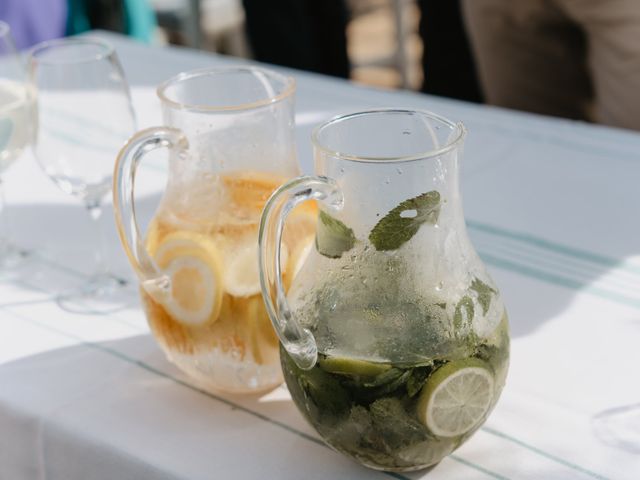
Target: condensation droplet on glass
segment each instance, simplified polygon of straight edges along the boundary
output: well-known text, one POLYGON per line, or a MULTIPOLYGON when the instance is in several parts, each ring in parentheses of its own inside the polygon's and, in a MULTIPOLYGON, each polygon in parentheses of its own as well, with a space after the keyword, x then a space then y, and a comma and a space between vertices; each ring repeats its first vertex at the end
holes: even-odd
POLYGON ((401 133, 404 135, 411 135, 411 131, 407 130, 405 130, 401 133))
POLYGON ((389 183, 390 185, 391 181, 388 177, 384 179, 384 183, 388 185, 389 183))
POLYGON ((444 283, 442 281, 438 283, 435 288, 438 291, 442 291, 444 287, 444 283))
POLYGON ((397 167, 399 168, 396 168, 396 172, 400 175, 402 175, 403 172, 401 168, 397 167))

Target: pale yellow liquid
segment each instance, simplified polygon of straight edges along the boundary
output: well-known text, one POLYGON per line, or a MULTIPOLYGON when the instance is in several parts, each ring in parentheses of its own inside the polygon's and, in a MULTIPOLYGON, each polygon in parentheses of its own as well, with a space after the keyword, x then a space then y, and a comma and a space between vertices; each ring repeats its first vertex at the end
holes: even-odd
MULTIPOLYGON (((143 302, 153 333, 172 361, 189 374, 213 390, 237 392, 264 391, 277 386, 282 380, 279 362, 278 341, 267 314, 258 287, 257 252, 257 233, 261 211, 270 194, 287 179, 260 172, 240 172, 223 175, 206 175, 182 184, 179 192, 169 190, 147 233, 146 246, 152 256, 156 254, 166 236, 176 232, 190 232, 206 236, 220 253, 223 283, 222 305, 216 320, 202 325, 188 325, 171 315, 163 305, 155 301, 146 293, 142 292, 143 302), (234 262, 239 251, 255 251, 255 264, 249 262, 240 267, 234 262), (250 285, 245 292, 239 292, 234 278, 239 276, 250 285), (229 271, 233 268, 242 268, 243 272, 229 271)), ((290 252, 283 269, 285 285, 289 285, 304 248, 314 239, 316 216, 316 205, 307 201, 289 215, 283 238, 283 250, 290 252)))
POLYGON ((2 173, 12 162, 18 158, 28 143, 29 125, 29 99, 26 87, 20 83, 2 79, 0 79, 0 173, 2 173))

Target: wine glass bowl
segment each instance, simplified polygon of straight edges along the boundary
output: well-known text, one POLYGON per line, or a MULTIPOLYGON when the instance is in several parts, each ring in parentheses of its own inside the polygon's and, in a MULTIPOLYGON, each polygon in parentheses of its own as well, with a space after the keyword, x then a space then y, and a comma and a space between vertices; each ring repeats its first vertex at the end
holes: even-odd
POLYGON ((31 79, 37 89, 37 110, 38 128, 34 144, 36 158, 47 175, 65 192, 78 197, 87 203, 92 203, 104 197, 110 190, 113 162, 118 150, 135 129, 135 123, 126 82, 113 48, 107 43, 93 39, 64 39, 44 43, 34 49, 31 55, 31 79))

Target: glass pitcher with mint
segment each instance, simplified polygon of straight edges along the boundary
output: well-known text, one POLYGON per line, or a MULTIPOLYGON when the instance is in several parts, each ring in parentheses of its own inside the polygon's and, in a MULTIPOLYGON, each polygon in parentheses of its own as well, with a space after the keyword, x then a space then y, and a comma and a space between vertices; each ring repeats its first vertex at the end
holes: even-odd
POLYGON ((464 126, 425 111, 388 109, 356 113, 332 119, 313 133, 316 176, 295 178, 278 189, 265 206, 259 232, 261 286, 268 313, 280 340, 283 375, 296 405, 328 445, 366 466, 387 471, 411 471, 434 465, 461 445, 483 424, 495 405, 505 383, 509 359, 509 325, 502 298, 467 236, 458 181, 459 160, 465 136, 464 126), (282 268, 281 238, 288 212, 307 200, 316 200, 320 208, 315 238, 293 273, 282 268))

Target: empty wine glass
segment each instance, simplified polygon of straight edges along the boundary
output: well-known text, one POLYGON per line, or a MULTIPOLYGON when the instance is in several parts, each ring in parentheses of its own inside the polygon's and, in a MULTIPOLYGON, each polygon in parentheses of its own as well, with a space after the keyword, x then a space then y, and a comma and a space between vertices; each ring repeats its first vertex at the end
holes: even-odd
POLYGON ((110 273, 106 256, 105 232, 100 230, 103 198, 110 192, 114 160, 120 148, 136 129, 134 116, 127 82, 113 47, 102 40, 89 38, 70 38, 41 43, 32 50, 29 57, 29 79, 36 97, 35 106, 36 129, 33 144, 36 159, 47 175, 65 192, 75 196, 82 201, 97 228, 99 245, 95 247, 98 270, 81 289, 58 296, 58 304, 69 311, 85 313, 103 313, 121 308, 127 299, 126 282, 110 273))
MULTIPOLYGON (((25 81, 26 77, 24 67, 16 51, 8 23, 0 21, 0 175, 19 157, 28 143, 29 137, 29 97, 25 81)), ((4 198, 2 192, 2 180, 0 177, 0 276, 10 275, 20 264, 26 253, 11 243, 9 236, 9 228, 7 217, 4 211, 4 198)))

